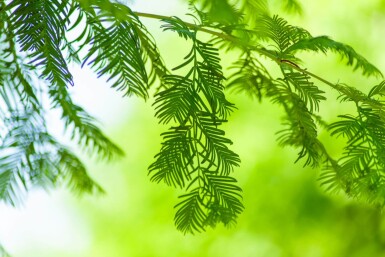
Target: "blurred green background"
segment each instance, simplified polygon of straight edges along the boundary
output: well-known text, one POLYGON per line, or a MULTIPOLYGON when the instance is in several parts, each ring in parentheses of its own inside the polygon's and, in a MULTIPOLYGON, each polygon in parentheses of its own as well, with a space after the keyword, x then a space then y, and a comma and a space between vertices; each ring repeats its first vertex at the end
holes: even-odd
MULTIPOLYGON (((237 226, 228 229, 220 226, 198 235, 183 235, 175 229, 173 222, 174 211, 173 207, 177 201, 178 192, 161 184, 150 183, 147 168, 160 148, 160 134, 165 128, 158 125, 150 101, 146 103, 134 98, 121 100, 118 94, 110 95, 108 100, 102 92, 97 99, 88 99, 93 83, 83 83, 76 94, 77 99, 102 121, 109 134, 126 151, 126 156, 121 160, 109 164, 88 162, 91 174, 106 189, 107 195, 77 198, 64 190, 55 191, 48 197, 41 196, 41 191, 23 208, 6 212, 8 216, 8 233, 3 232, 0 238, 5 246, 16 257, 170 257, 174 256, 241 257, 345 257, 385 256, 385 216, 372 206, 347 198, 343 195, 326 194, 317 179, 321 170, 303 169, 301 163, 294 164, 297 153, 294 149, 277 147, 275 131, 280 130, 281 110, 266 100, 261 103, 242 95, 230 94, 228 98, 239 107, 224 128, 234 142, 233 149, 241 156, 242 164, 234 173, 243 191, 245 211, 239 218, 237 226), (119 100, 119 108, 111 106, 119 100), (24 232, 28 222, 30 231, 24 232), (28 215, 32 208, 35 215, 28 215), (41 205, 35 203, 43 198, 41 205)), ((302 16, 283 14, 290 22, 308 29, 314 35, 329 35, 334 39, 351 45, 385 72, 385 2, 381 0, 359 1, 337 0, 314 1, 301 1, 304 11, 302 16)), ((366 92, 379 81, 365 78, 342 65, 338 57, 331 54, 327 56, 303 55, 307 68, 333 82, 343 82, 359 88, 366 92)), ((170 66, 179 63, 187 51, 172 33, 159 33, 159 23, 155 21, 145 21, 156 37, 161 50, 170 66)), ((186 1, 142 1, 132 3, 136 10, 171 15, 188 12, 186 1)), ((340 105, 331 92, 327 103, 321 106, 321 112, 329 122, 334 120, 337 115, 349 112, 350 105, 340 105)), ((324 131, 321 136, 327 143, 329 150, 335 155, 342 149, 338 141, 329 139, 324 131)), ((231 62, 235 56, 223 54, 224 64, 231 62)), ((283 13, 272 0, 271 7, 273 13, 283 13)), ((318 83, 320 87, 328 90, 325 85, 318 83)))

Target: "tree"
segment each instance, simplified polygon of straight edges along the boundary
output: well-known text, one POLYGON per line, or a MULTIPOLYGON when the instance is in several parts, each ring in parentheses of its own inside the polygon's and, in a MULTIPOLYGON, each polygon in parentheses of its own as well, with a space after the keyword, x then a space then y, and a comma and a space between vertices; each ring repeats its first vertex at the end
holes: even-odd
MULTIPOLYGON (((67 87, 74 85, 68 67, 68 62, 91 66, 99 75, 104 77, 119 91, 146 99, 155 91, 155 114, 160 123, 169 125, 170 129, 162 134, 163 145, 148 170, 151 180, 187 190, 176 207, 175 223, 178 229, 185 233, 201 231, 220 222, 226 225, 234 223, 242 210, 241 189, 230 174, 241 160, 229 147, 231 143, 220 126, 227 121, 236 106, 226 99, 225 87, 246 93, 260 100, 266 98, 281 106, 284 114, 283 129, 277 133, 279 144, 299 148, 298 159, 304 166, 323 167, 324 172, 320 179, 327 189, 333 191, 341 190, 351 197, 363 198, 378 205, 383 205, 383 177, 384 125, 383 100, 385 82, 380 82, 367 93, 341 83, 332 83, 306 69, 299 56, 300 52, 338 53, 346 60, 348 65, 368 76, 382 77, 381 72, 349 46, 324 36, 313 37, 306 29, 290 25, 284 18, 269 14, 265 1, 259 0, 241 2, 236 7, 225 1, 190 1, 192 21, 187 22, 179 18, 136 12, 123 4, 106 0, 40 1, 1 1, 1 29, 2 35, 1 82, 2 122, 0 171, 0 198, 10 204, 18 204, 22 193, 35 186, 47 188, 65 184, 77 193, 103 191, 88 175, 85 167, 75 154, 51 135, 45 123, 45 107, 42 102, 47 95, 50 100, 50 107, 59 109, 66 128, 79 146, 92 156, 109 160, 123 152, 105 136, 93 118, 82 108, 73 102, 67 87), (190 44, 182 63, 171 70, 163 61, 154 39, 141 22, 142 17, 161 20, 163 31, 176 33, 190 44), (339 94, 339 101, 352 103, 356 108, 356 114, 340 115, 335 122, 326 122, 318 113, 326 95, 314 82, 324 83, 339 94), (321 129, 330 131, 331 136, 347 138, 343 154, 336 158, 330 155, 318 136, 321 129), (225 51, 240 53, 230 71, 223 72, 220 56, 225 51), (81 30, 75 38, 69 38, 68 32, 75 29, 81 30), (271 61, 279 68, 279 75, 270 66, 271 61)), ((300 11, 299 5, 293 0, 281 1, 290 9, 300 11)))

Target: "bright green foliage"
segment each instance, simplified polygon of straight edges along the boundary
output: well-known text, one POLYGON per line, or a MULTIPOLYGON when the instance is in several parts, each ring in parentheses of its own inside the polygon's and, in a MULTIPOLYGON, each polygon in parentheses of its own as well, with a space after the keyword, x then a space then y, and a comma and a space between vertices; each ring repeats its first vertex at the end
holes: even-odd
MULTIPOLYGON (((343 190, 350 196, 363 198, 383 205, 385 198, 383 185, 385 170, 385 146, 384 81, 376 86, 367 94, 347 85, 331 83, 305 69, 297 53, 303 51, 323 53, 334 52, 346 60, 346 64, 368 76, 382 77, 381 72, 351 47, 333 40, 326 36, 314 37, 305 29, 290 25, 282 17, 269 15, 267 2, 262 0, 242 1, 236 6, 225 0, 190 0, 192 23, 186 22, 177 17, 167 17, 154 14, 136 13, 127 6, 107 0, 15 0, 1 2, 0 19, 0 103, 1 107, 0 152, 0 199, 14 205, 19 201, 20 196, 34 186, 46 188, 63 184, 78 192, 90 192, 101 189, 87 174, 85 167, 76 155, 50 135, 45 124, 45 111, 41 99, 48 95, 51 108, 59 109, 66 128, 75 142, 88 153, 107 160, 123 152, 105 136, 93 118, 82 108, 73 102, 67 87, 74 84, 68 68, 69 63, 88 65, 99 75, 109 81, 112 87, 128 96, 134 95, 146 99, 150 98, 151 86, 158 84, 154 101, 155 115, 161 124, 168 124, 170 129, 162 134, 163 142, 160 151, 149 168, 149 174, 153 182, 163 182, 184 191, 176 207, 175 224, 183 233, 199 232, 218 223, 233 224, 243 209, 241 190, 231 172, 240 165, 240 157, 228 147, 233 143, 221 128, 236 107, 226 99, 225 87, 237 92, 244 92, 258 99, 268 98, 284 110, 283 129, 278 132, 278 144, 299 149, 297 160, 310 167, 324 166, 325 171, 320 179, 329 190, 343 190), (160 19, 166 36, 173 32, 186 40, 190 46, 180 65, 170 70, 163 61, 153 38, 141 22, 141 17, 160 19), (337 121, 328 125, 317 113, 326 99, 325 92, 319 89, 314 79, 319 80, 339 92, 341 100, 356 103, 357 114, 340 115, 337 121), (320 127, 328 127, 332 136, 344 136, 348 141, 343 155, 334 160, 318 137, 320 127), (221 54, 224 49, 230 51, 237 47, 239 55, 228 74, 221 68, 221 54), (266 65, 266 59, 272 60, 278 66, 281 73, 272 75, 266 65), (67 32, 81 28, 80 33, 70 40, 67 32), (208 42, 202 38, 202 31, 212 37, 208 42), (38 77, 43 84, 36 83, 38 77)), ((297 1, 281 1, 287 10, 301 12, 297 1)))
POLYGON ((187 187, 191 192, 181 196, 182 201, 176 207, 178 208, 175 221, 179 230, 186 232, 201 231, 205 225, 214 225, 219 221, 227 224, 234 221, 243 208, 238 192, 242 190, 234 184, 236 180, 228 176, 234 167, 239 165, 239 156, 227 148, 232 143, 218 127, 226 121, 227 117, 234 107, 225 97, 223 84, 224 78, 217 49, 212 45, 198 40, 195 31, 188 28, 181 20, 175 18, 165 20, 164 30, 176 31, 180 36, 192 41, 192 47, 184 62, 172 70, 177 70, 188 67, 187 74, 183 76, 170 74, 163 77, 162 82, 167 89, 157 93, 155 103, 156 115, 162 123, 171 123, 176 124, 167 132, 163 133, 164 143, 160 153, 156 156, 157 160, 150 166, 150 173, 153 181, 164 181, 169 185, 178 186, 183 188, 187 187))
POLYGON ((357 115, 340 115, 341 120, 330 125, 331 135, 347 137, 348 141, 343 155, 333 169, 328 170, 324 173, 322 178, 327 185, 329 190, 337 190, 342 187, 347 194, 354 197, 364 197, 372 202, 384 204, 384 198, 385 194, 384 187, 384 175, 385 162, 384 155, 385 151, 384 114, 383 105, 379 98, 383 93, 385 82, 381 82, 380 84, 372 88, 368 95, 363 95, 361 100, 356 100, 349 97, 344 97, 341 101, 351 101, 355 102, 357 109, 357 115))

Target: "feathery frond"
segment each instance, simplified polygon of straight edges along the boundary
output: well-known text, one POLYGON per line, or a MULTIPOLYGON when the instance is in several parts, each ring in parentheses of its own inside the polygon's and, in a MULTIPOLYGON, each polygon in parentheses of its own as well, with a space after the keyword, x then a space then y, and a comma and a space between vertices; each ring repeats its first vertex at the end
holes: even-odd
POLYGON ((364 75, 381 77, 383 76, 380 70, 370 63, 362 56, 355 51, 351 46, 337 42, 333 40, 326 36, 320 36, 318 37, 306 38, 296 42, 285 50, 286 53, 294 53, 300 51, 308 51, 321 52, 326 54, 327 51, 331 51, 340 54, 341 58, 346 59, 348 66, 353 66, 354 70, 360 69, 364 75))
POLYGON ((95 153, 99 156, 108 160, 117 155, 122 155, 123 153, 121 149, 109 140, 95 123, 95 119, 91 116, 81 107, 72 102, 72 100, 69 95, 66 88, 61 87, 61 88, 52 89, 48 92, 53 100, 53 107, 62 109, 62 117, 66 128, 71 128, 71 139, 76 140, 79 145, 91 155, 95 153))
MULTIPOLYGON (((299 149, 297 161, 304 160, 304 165, 315 167, 323 165, 323 173, 320 178, 322 184, 330 191, 344 190, 349 196, 360 198, 382 205, 385 199, 384 179, 385 169, 385 115, 384 110, 385 82, 381 82, 366 94, 351 86, 341 83, 332 83, 302 67, 305 63, 297 54, 302 51, 339 54, 353 70, 361 70, 363 75, 382 77, 381 71, 350 46, 333 40, 326 36, 313 37, 306 29, 291 25, 278 15, 270 16, 267 0, 256 0, 235 2, 226 0, 189 0, 194 23, 188 23, 175 16, 171 17, 135 12, 125 5, 116 1, 104 0, 15 0, 0 2, 0 200, 16 206, 32 187, 52 188, 64 184, 75 192, 102 192, 101 187, 89 176, 83 163, 68 147, 61 144, 50 134, 45 121, 47 108, 55 108, 61 111, 61 118, 69 135, 87 154, 109 160, 123 153, 102 131, 93 117, 72 100, 68 87, 74 85, 72 76, 68 68, 69 64, 89 65, 99 76, 105 77, 112 87, 128 96, 134 95, 144 99, 149 99, 152 85, 158 83, 154 101, 155 115, 161 124, 170 125, 169 129, 161 134, 164 142, 149 169, 150 180, 185 190, 176 206, 175 225, 184 233, 201 232, 220 223, 231 226, 243 210, 241 190, 231 173, 240 163, 240 157, 229 148, 232 142, 221 128, 236 107, 226 99, 225 86, 236 92, 243 92, 261 100, 267 98, 281 106, 284 113, 283 128, 278 134, 278 143, 299 149), (140 20, 140 16, 159 19, 164 32, 172 32, 192 44, 181 64, 171 70, 165 65, 154 38, 140 20), (320 90, 314 80, 319 80, 338 92, 340 101, 355 104, 358 114, 339 115, 340 120, 329 124, 317 113, 322 107, 326 89, 320 90), (318 136, 319 128, 329 128, 331 136, 344 137, 347 141, 342 156, 336 160, 330 156, 318 136), (230 76, 222 70, 220 50, 232 51, 236 46, 241 52, 231 68, 230 76), (265 63, 265 58, 273 61, 282 73, 278 74, 265 63), (210 34, 211 40, 203 40, 198 31, 210 34), (50 98, 50 107, 42 103, 45 98, 50 98), (76 36, 69 40, 70 30, 76 36)), ((283 0, 279 2, 289 11, 302 12, 297 0, 283 0)))
POLYGON ((285 81, 291 85, 292 85, 295 90, 299 96, 309 109, 309 112, 312 113, 319 110, 319 102, 327 99, 323 95, 324 92, 318 89, 311 80, 310 76, 306 74, 298 72, 292 71, 284 71, 285 81))
POLYGON ((179 208, 175 216, 175 222, 177 229, 185 233, 189 233, 200 232, 205 231, 203 224, 207 221, 207 215, 205 210, 206 208, 203 204, 200 195, 199 188, 196 188, 191 192, 178 197, 182 199, 174 208, 179 208))
POLYGON ((257 37, 265 40, 269 40, 273 42, 276 48, 277 53, 277 57, 283 59, 290 59, 290 52, 287 53, 287 49, 294 44, 302 40, 311 38, 310 33, 306 30, 302 28, 295 26, 289 25, 287 21, 280 17, 276 15, 272 17, 265 14, 259 15, 257 26, 255 32, 257 37))
POLYGON ((92 12, 88 12, 87 18, 89 19, 90 29, 92 32, 92 36, 87 43, 91 44, 91 48, 88 52, 83 62, 83 66, 86 63, 96 70, 99 76, 108 75, 108 81, 112 81, 112 87, 120 91, 125 91, 124 95, 129 95, 134 94, 146 99, 148 96, 147 90, 148 86, 148 76, 146 71, 140 44, 140 40, 136 32, 136 26, 132 26, 132 22, 119 20, 109 13, 101 10, 100 13, 92 12))
POLYGON ((175 218, 175 222, 178 229, 185 233, 191 233, 204 231, 207 225, 213 226, 220 221, 226 224, 234 220, 243 208, 239 199, 240 195, 231 190, 221 193, 226 189, 227 178, 235 182, 229 175, 235 166, 239 165, 239 157, 227 147, 233 142, 224 137, 225 133, 217 127, 226 121, 234 106, 225 99, 223 82, 224 78, 217 49, 210 44, 202 42, 196 38, 196 31, 192 30, 178 18, 172 18, 165 21, 164 29, 176 32, 179 36, 192 41, 192 47, 182 64, 172 70, 187 69, 187 73, 183 75, 172 74, 164 77, 162 82, 166 89, 157 93, 155 103, 156 115, 161 123, 168 124, 175 124, 169 132, 163 133, 164 141, 160 152, 155 156, 156 160, 149 169, 152 180, 158 182, 164 181, 167 185, 176 186, 187 189, 192 188, 189 193, 182 196, 182 201, 176 206, 177 210, 175 218), (218 177, 217 181, 214 177, 218 177))
POLYGON ((72 76, 69 72, 66 61, 78 63, 77 53, 66 37, 66 32, 76 5, 71 1, 16 1, 1 4, 1 41, 0 54, 3 58, 0 62, 0 83, 0 103, 1 109, 0 118, 0 199, 15 206, 21 202, 23 197, 32 187, 41 187, 47 189, 65 184, 77 192, 88 192, 101 191, 100 187, 90 178, 82 162, 66 147, 58 142, 48 131, 45 121, 45 110, 41 100, 48 94, 52 102, 51 107, 61 109, 66 128, 72 130, 72 137, 91 154, 96 152, 99 157, 110 159, 113 155, 121 154, 121 150, 106 137, 96 125, 94 119, 81 108, 74 104, 67 90, 67 86, 73 85, 72 76), (38 77, 45 80, 41 85, 34 83, 38 77), (63 57, 65 52, 71 56, 67 60, 63 57), (48 89, 43 88, 49 84, 48 89))
POLYGON ((62 2, 49 0, 31 1, 25 1, 17 0, 12 2, 6 7, 5 11, 11 11, 9 27, 17 37, 17 41, 20 45, 22 51, 27 52, 32 64, 42 68, 42 76, 52 84, 60 86, 73 85, 72 76, 69 71, 65 60, 62 54, 61 49, 69 15, 69 1, 63 1, 62 2))
POLYGON ((303 158, 306 158, 304 166, 309 165, 315 167, 319 165, 322 160, 321 158, 322 154, 321 148, 321 144, 317 138, 317 129, 312 113, 308 109, 304 100, 290 89, 288 82, 278 81, 275 85, 268 89, 267 96, 271 97, 273 102, 280 104, 284 107, 286 114, 283 124, 286 128, 278 132, 279 137, 278 140, 281 145, 286 145, 301 148, 300 152, 299 152, 297 161, 303 158))
MULTIPOLYGON (((341 136, 347 139, 347 145, 343 155, 340 159, 337 168, 333 170, 329 170, 329 174, 337 173, 343 183, 343 188, 348 195, 355 197, 361 197, 366 199, 371 202, 375 202, 381 205, 385 203, 383 187, 385 175, 385 160, 384 156, 385 150, 385 135, 384 131, 385 123, 385 114, 383 110, 383 104, 378 108, 366 101, 357 102, 357 108, 358 116, 346 115, 340 115, 341 120, 330 124, 331 135, 341 136)), ((332 180, 323 183, 333 183, 332 180)), ((372 93, 376 90, 372 88, 372 93)))
POLYGON ((3 102, 12 112, 2 112, 1 117, 3 130, 1 135, 0 156, 0 162, 1 190, 0 199, 9 203, 15 205, 21 202, 21 196, 32 188, 36 186, 49 189, 54 186, 60 185, 62 181, 70 181, 70 184, 79 184, 78 192, 82 192, 91 191, 96 185, 89 177, 83 165, 77 158, 72 155, 72 159, 66 163, 62 161, 65 156, 70 156, 69 151, 62 145, 55 140, 47 131, 45 124, 44 116, 32 109, 28 112, 22 109, 15 95, 12 95, 12 91, 4 86, 0 91, 0 95, 3 102), (81 184, 81 181, 89 181, 88 186, 81 184), (67 178, 72 173, 75 178, 67 178), (73 169, 68 169, 66 166, 71 165, 73 169))
POLYGON ((240 93, 244 93, 252 97, 256 97, 260 101, 266 96, 266 92, 267 88, 269 88, 271 83, 273 83, 273 79, 272 77, 262 63, 254 56, 252 52, 248 51, 249 52, 244 53, 245 57, 238 59, 230 68, 235 71, 230 75, 228 80, 227 87, 235 92, 240 93))
POLYGON ((84 44, 90 44, 91 48, 83 61, 83 65, 87 63, 93 67, 99 76, 107 76, 113 87, 120 91, 125 91, 125 95, 136 95, 146 99, 148 98, 148 87, 154 83, 156 78, 160 78, 167 73, 167 69, 164 64, 156 45, 152 37, 136 15, 125 5, 102 0, 79 1, 81 11, 85 12, 87 22, 87 26, 79 37, 79 41, 84 35, 88 35, 84 44), (149 72, 145 65, 148 62, 151 66, 149 72))

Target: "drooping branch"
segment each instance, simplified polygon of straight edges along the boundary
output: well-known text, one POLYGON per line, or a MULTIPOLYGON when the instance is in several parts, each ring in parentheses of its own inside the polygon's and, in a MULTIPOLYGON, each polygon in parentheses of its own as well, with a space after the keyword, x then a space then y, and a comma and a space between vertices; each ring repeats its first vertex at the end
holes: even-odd
MULTIPOLYGON (((278 58, 273 54, 265 49, 246 42, 234 36, 221 32, 206 28, 203 26, 183 21, 186 26, 192 29, 194 29, 202 32, 207 33, 227 41, 231 42, 240 47, 249 49, 259 53, 261 55, 268 58, 273 61, 280 65, 288 66, 293 69, 300 72, 308 75, 320 81, 334 89, 340 93, 345 94, 342 87, 337 84, 331 82, 326 79, 322 78, 322 77, 311 72, 306 69, 302 68, 297 64, 293 62, 278 58)), ((156 14, 139 12, 134 12, 137 16, 141 17, 154 19, 161 20, 168 20, 173 18, 173 17, 156 14)))

